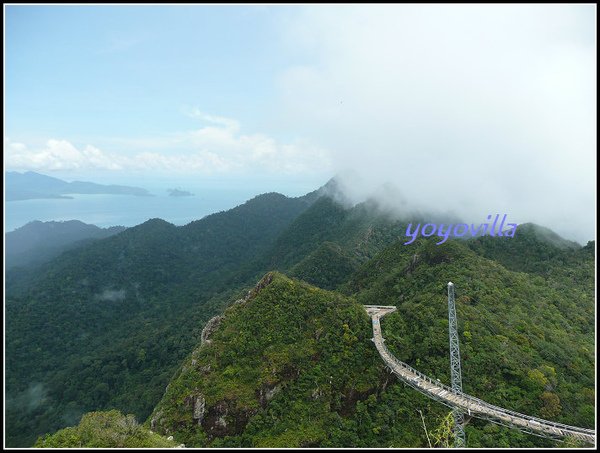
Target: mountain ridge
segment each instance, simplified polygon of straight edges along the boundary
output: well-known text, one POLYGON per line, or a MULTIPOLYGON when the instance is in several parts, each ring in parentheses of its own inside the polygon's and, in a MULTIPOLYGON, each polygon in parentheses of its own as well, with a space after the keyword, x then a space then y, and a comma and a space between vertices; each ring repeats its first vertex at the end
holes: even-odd
MULTIPOLYGON (((316 191, 294 200, 274 193, 256 197, 239 207, 178 227, 156 218, 113 237, 65 254, 41 270, 32 289, 7 296, 7 382, 11 395, 26 395, 28 385, 40 375, 14 366, 26 366, 27 362, 15 362, 15 357, 35 357, 39 373, 50 373, 43 385, 49 405, 39 407, 29 423, 13 411, 13 403, 7 404, 9 432, 38 430, 39 434, 64 426, 65 421, 41 428, 43 419, 62 417, 70 407, 81 413, 114 407, 145 420, 164 396, 165 385, 202 339, 206 323, 244 295, 267 272, 274 269, 307 282, 278 277, 283 303, 292 303, 299 297, 315 298, 317 305, 326 300, 355 300, 346 304, 371 303, 407 304, 416 333, 392 315, 385 323, 396 328, 384 334, 392 347, 400 344, 400 359, 425 361, 425 371, 447 359, 443 348, 447 340, 439 305, 422 305, 443 297, 444 284, 435 269, 453 270, 449 276, 488 269, 484 281, 477 286, 476 274, 463 276, 458 288, 465 291, 467 314, 483 309, 489 325, 464 326, 463 340, 478 331, 477 341, 484 341, 488 348, 472 350, 465 346, 467 360, 474 356, 489 364, 498 360, 484 351, 536 343, 543 330, 533 324, 525 324, 535 334, 531 338, 520 331, 511 334, 503 323, 507 319, 520 329, 517 319, 499 318, 492 301, 516 300, 520 311, 526 299, 501 285, 509 283, 531 297, 540 294, 552 322, 542 318, 538 321, 549 330, 560 329, 544 342, 549 353, 527 352, 537 368, 523 368, 508 357, 509 370, 516 367, 519 385, 508 384, 493 373, 490 378, 500 390, 517 395, 523 385, 533 394, 530 401, 514 397, 517 403, 557 412, 556 400, 573 410, 573 425, 589 421, 588 386, 590 365, 589 354, 561 335, 572 331, 589 349, 589 336, 594 330, 588 319, 593 290, 594 246, 559 251, 545 273, 534 267, 517 271, 501 261, 511 253, 496 250, 493 257, 485 247, 471 249, 471 241, 450 241, 439 246, 422 237, 409 247, 400 244, 407 218, 389 216, 371 201, 347 208, 316 191), (543 367, 560 360, 555 370, 563 370, 570 359, 583 374, 579 382, 559 380, 560 392, 545 392, 530 381, 542 374, 549 383, 554 377, 543 367), (413 343, 404 344, 400 332, 408 331, 408 337, 431 332, 431 338, 417 336, 413 343), (26 341, 13 342, 15 328, 26 341), (419 355, 412 344, 430 347, 419 355), (42 322, 53 332, 38 333, 42 322), (15 376, 31 376, 20 383, 15 376), (44 319, 36 319, 36 312, 44 313, 44 319)), ((190 446, 210 444, 216 446, 283 445, 285 438, 295 445, 337 446, 342 445, 423 445, 421 420, 411 407, 424 401, 385 381, 364 399, 352 393, 330 393, 329 406, 314 408, 330 422, 326 428, 286 416, 291 400, 310 418, 293 377, 289 401, 273 406, 259 404, 275 389, 255 387, 256 381, 246 381, 244 401, 260 411, 277 410, 270 427, 260 428, 266 419, 256 412, 231 433, 220 435, 216 424, 226 414, 219 412, 217 399, 204 408, 213 411, 213 435, 195 430, 196 438, 176 439, 190 446), (367 432, 360 431, 354 414, 387 421, 382 425, 369 423, 367 432), (307 427, 295 438, 285 433, 285 423, 307 427), (388 411, 402 413, 409 429, 394 422, 388 411), (372 438, 373 430, 383 433, 379 441, 372 438), (322 441, 330 426, 331 440, 322 441)), ((501 429, 497 437, 486 434, 488 428, 480 423, 470 434, 482 447, 507 442, 522 446, 540 446, 526 437, 501 429)), ((535 242, 520 242, 518 252, 539 261, 535 242)), ((276 325, 284 330, 296 324, 278 309, 276 325)), ((282 366, 297 353, 286 348, 287 357, 268 354, 282 366)), ((431 420, 441 421, 444 411, 431 407, 431 420)), ((317 372, 309 354, 304 362, 308 374, 317 372)), ((368 317, 362 315, 355 328, 369 328, 368 317)), ((224 324, 218 322, 209 342, 217 339, 224 324)), ((343 330, 331 333, 331 340, 344 341, 343 330)), ((235 379, 235 368, 215 370, 235 379)), ((192 417, 196 401, 188 400, 187 417, 192 417)), ((235 397, 222 407, 234 413, 235 397)), ((475 361, 474 375, 487 375, 475 361)), ((305 305, 302 317, 318 313, 305 305)), ((474 390, 490 392, 479 380, 474 390)), ((241 317, 239 327, 257 320, 241 317)), ((236 349, 229 348, 228 357, 236 356, 236 349)), ((252 304, 239 304, 237 311, 252 304)), ((270 308, 280 305, 274 298, 270 308)), ((339 320, 327 320, 334 327, 339 320)), ((247 359, 261 360, 258 354, 247 359)))
POLYGON ((50 222, 32 221, 23 226, 5 234, 5 260, 7 268, 22 266, 38 265, 48 261, 66 250, 76 247, 83 241, 105 238, 124 231, 126 227, 120 226, 102 228, 76 220, 50 222))
MULTIPOLYGON (((141 416, 151 410, 167 380, 171 369, 199 337, 201 331, 196 326, 213 316, 242 282, 236 273, 241 261, 251 262, 267 248, 276 235, 309 205, 313 198, 307 197, 290 198, 280 195, 258 196, 234 209, 209 216, 179 228, 160 219, 153 219, 115 235, 66 252, 32 271, 18 275, 8 274, 6 305, 7 319, 7 380, 9 433, 21 440, 19 432, 30 433, 37 422, 51 426, 35 435, 64 426, 61 413, 80 413, 93 409, 101 409, 111 400, 126 400, 123 410, 141 416), (12 403, 29 392, 28 388, 41 382, 47 395, 46 404, 35 409, 35 418, 12 403), (98 381, 103 367, 115 367, 112 379, 113 395, 98 381), (127 388, 141 388, 151 382, 147 397, 137 399, 127 388), (142 370, 155 369, 154 378, 142 377, 142 370), (137 361, 137 353, 149 355, 152 359, 137 361), (66 382, 71 396, 65 399, 62 392, 66 382), (175 348, 177 353, 167 354, 168 348, 175 348), (119 371, 119 363, 129 363, 119 371), (96 369, 91 363, 105 364, 96 369), (89 359, 81 360, 82 354, 89 359)), ((26 443, 33 443, 34 437, 29 433, 26 443)))

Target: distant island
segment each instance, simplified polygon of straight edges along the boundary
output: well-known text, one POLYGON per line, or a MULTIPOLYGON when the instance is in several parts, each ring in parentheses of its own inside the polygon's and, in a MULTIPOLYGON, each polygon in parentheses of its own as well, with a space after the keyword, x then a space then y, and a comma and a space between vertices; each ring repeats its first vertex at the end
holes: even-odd
POLYGON ((111 194, 141 196, 154 196, 145 189, 137 187, 114 185, 105 185, 81 181, 67 182, 60 179, 34 172, 29 171, 24 173, 14 172, 7 172, 5 179, 6 188, 5 201, 13 201, 33 199, 60 199, 71 198, 67 194, 111 194))
POLYGON ((168 193, 169 191, 169 196, 176 197, 181 197, 194 196, 194 194, 188 191, 176 189, 167 189, 168 193))

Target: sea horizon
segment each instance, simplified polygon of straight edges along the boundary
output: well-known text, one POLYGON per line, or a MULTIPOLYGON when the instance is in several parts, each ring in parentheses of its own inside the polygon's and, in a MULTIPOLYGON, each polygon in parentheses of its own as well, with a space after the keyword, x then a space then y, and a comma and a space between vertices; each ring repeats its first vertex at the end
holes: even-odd
MULTIPOLYGON (((159 218, 178 226, 182 226, 211 214, 235 208, 258 195, 276 190, 261 190, 262 188, 235 187, 225 188, 194 187, 186 186, 179 189, 191 192, 193 196, 170 196, 167 189, 179 187, 175 186, 148 189, 153 196, 141 196, 106 194, 69 194, 68 198, 36 199, 9 201, 5 203, 5 219, 4 226, 5 232, 11 232, 33 221, 60 221, 77 220, 103 228, 118 226, 133 227, 153 218, 159 218)), ((284 195, 291 197, 301 196, 318 187, 308 190, 300 188, 285 191, 284 195)))

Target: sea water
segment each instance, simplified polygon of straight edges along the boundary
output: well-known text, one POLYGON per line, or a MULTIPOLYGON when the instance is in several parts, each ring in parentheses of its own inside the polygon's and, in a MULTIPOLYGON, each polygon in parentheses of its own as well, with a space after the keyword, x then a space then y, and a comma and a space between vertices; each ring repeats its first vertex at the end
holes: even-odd
MULTIPOLYGON (((101 227, 106 227, 119 225, 128 227, 140 224, 151 218, 160 218, 176 225, 183 225, 216 212, 230 209, 243 203, 260 193, 248 188, 238 187, 234 188, 205 188, 189 189, 195 196, 170 197, 166 190, 150 190, 155 196, 144 197, 125 195, 111 195, 99 194, 89 195, 73 194, 71 199, 40 199, 5 202, 5 231, 8 232, 20 227, 33 220, 50 221, 78 220, 101 227)), ((289 194, 285 195, 294 196, 303 194, 289 194)))

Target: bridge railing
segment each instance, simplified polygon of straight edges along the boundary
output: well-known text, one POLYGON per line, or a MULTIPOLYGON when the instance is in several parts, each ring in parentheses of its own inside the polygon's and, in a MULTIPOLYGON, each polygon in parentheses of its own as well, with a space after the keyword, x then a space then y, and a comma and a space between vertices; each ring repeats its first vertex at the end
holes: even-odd
MULTIPOLYGON (((595 436, 594 430, 577 427, 542 419, 513 411, 497 406, 493 405, 473 396, 454 390, 450 387, 442 383, 438 380, 434 380, 426 375, 407 364, 397 359, 389 350, 381 340, 379 343, 375 337, 375 343, 381 347, 388 359, 398 366, 416 375, 421 379, 454 395, 465 400, 470 404, 466 406, 470 410, 481 413, 476 406, 482 407, 488 410, 497 412, 512 418, 516 418, 542 425, 549 426, 562 430, 595 436)), ((379 317, 372 317, 375 332, 376 323, 379 324, 379 317)), ((376 330, 378 330, 383 340, 380 327, 376 330)))

